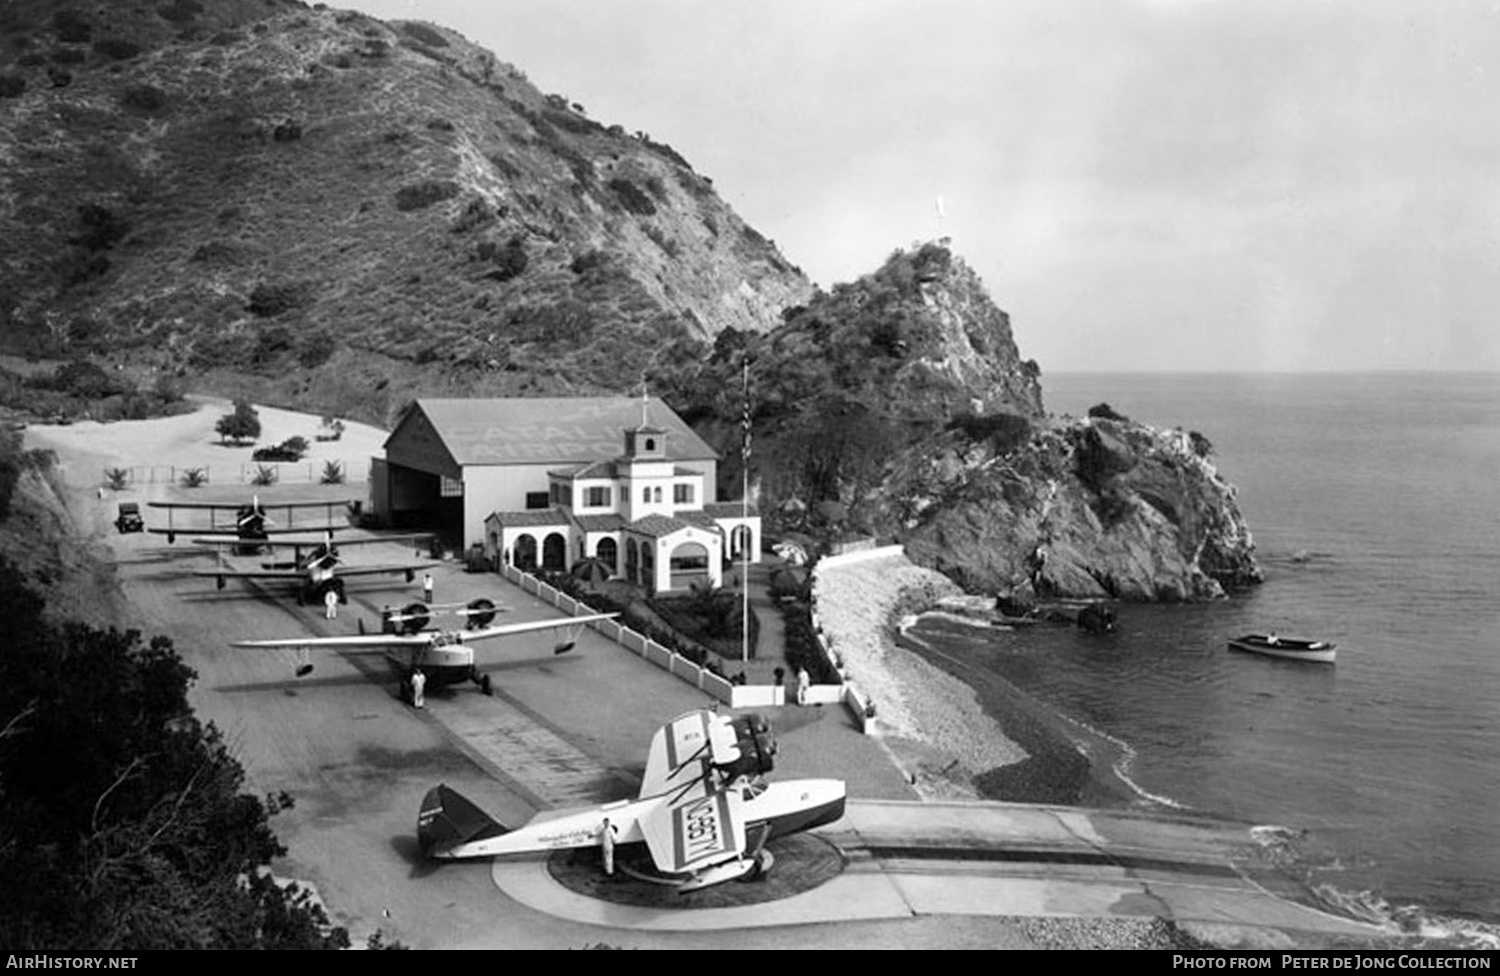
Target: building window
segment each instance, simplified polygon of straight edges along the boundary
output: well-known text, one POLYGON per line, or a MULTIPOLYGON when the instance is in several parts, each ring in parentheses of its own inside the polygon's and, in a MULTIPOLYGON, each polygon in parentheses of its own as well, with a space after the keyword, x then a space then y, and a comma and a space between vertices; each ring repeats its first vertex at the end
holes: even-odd
POLYGON ((586 504, 590 507, 608 507, 611 503, 611 489, 607 486, 588 487, 586 497, 587 499, 586 504))
POLYGON ((674 487, 674 503, 678 505, 689 505, 693 504, 693 486, 690 484, 676 484, 674 487))
POLYGON ((649 486, 647 487, 643 487, 642 500, 643 503, 649 503, 651 498, 651 491, 649 486))
POLYGON ((541 510, 549 507, 549 492, 528 492, 526 495, 526 510, 541 510))
POLYGON ((663 496, 661 487, 654 487, 654 500, 657 504, 661 502, 663 496))
POLYGON ((463 481, 440 475, 440 497, 446 498, 463 497, 463 481))
POLYGON ((645 442, 645 450, 648 452, 654 452, 656 449, 656 443, 654 438, 647 438, 645 442))

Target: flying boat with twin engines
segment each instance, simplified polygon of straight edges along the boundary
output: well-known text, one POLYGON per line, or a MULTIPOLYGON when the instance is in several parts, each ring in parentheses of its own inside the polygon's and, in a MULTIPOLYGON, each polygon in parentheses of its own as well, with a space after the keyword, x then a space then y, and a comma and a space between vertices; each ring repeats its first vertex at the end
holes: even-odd
POLYGON ((775 861, 766 845, 770 840, 834 822, 843 815, 847 788, 842 780, 812 779, 766 782, 777 749, 768 724, 760 715, 729 716, 699 709, 679 716, 657 731, 651 744, 644 777, 637 797, 595 807, 540 815, 527 825, 511 830, 445 784, 428 791, 420 808, 417 831, 420 848, 430 858, 453 859, 527 855, 567 849, 605 848, 604 870, 612 870, 617 850, 622 868, 643 879, 669 885, 684 893, 733 880, 754 878, 770 870, 775 861))

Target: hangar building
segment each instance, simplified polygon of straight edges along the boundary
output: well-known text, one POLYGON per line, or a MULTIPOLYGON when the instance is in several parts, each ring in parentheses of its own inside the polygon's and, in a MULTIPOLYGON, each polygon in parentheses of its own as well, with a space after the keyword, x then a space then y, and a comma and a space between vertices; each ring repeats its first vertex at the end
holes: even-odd
POLYGON ((658 398, 508 398, 504 399, 421 399, 405 414, 385 443, 385 457, 374 459, 371 476, 372 509, 394 524, 431 524, 458 533, 467 545, 482 543, 488 555, 527 569, 568 570, 583 558, 598 560, 610 571, 655 590, 680 589, 700 580, 718 586, 726 558, 760 558, 760 519, 752 506, 708 500, 715 490, 718 455, 658 398))

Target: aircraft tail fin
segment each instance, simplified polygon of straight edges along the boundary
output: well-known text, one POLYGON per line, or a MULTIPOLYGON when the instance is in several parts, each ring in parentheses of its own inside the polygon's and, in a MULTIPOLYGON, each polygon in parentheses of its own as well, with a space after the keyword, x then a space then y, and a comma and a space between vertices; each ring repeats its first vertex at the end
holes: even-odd
POLYGON ((421 806, 418 823, 418 842, 425 856, 446 857, 454 848, 472 841, 487 839, 508 833, 509 829, 486 814, 472 802, 445 785, 439 785, 428 792, 421 806))

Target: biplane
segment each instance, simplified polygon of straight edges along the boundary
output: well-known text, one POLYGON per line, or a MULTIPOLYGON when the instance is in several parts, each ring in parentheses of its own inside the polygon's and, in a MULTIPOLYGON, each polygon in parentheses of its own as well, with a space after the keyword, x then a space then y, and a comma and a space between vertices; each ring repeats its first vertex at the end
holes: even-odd
POLYGON ((469 603, 463 615, 468 617, 471 629, 406 631, 410 621, 420 618, 425 624, 425 604, 414 604, 398 614, 389 613, 384 616, 390 624, 383 633, 340 636, 233 641, 234 647, 284 649, 302 654, 295 672, 300 678, 314 669, 305 653, 313 649, 328 649, 346 652, 383 654, 400 674, 402 700, 411 701, 411 678, 416 671, 421 670, 428 688, 473 681, 486 696, 493 693, 491 678, 476 667, 473 643, 527 633, 554 631, 563 635, 554 645, 553 654, 565 653, 573 648, 583 628, 589 623, 619 616, 613 613, 587 615, 487 626, 499 609, 491 601, 480 598, 469 603))
POLYGON ((335 514, 349 511, 357 502, 351 499, 262 503, 257 494, 248 502, 148 502, 149 507, 166 510, 168 525, 149 527, 146 531, 167 536, 168 543, 173 543, 178 535, 188 533, 229 538, 239 540, 242 553, 253 553, 272 535, 297 533, 338 531, 347 528, 347 521, 336 520, 335 514), (208 512, 208 526, 184 526, 173 520, 176 511, 208 512), (323 510, 324 517, 321 523, 314 523, 305 517, 300 525, 294 523, 298 510, 323 510), (271 512, 284 513, 279 520, 272 517, 271 512))
POLYGON ((305 539, 301 540, 261 541, 257 545, 273 554, 278 550, 291 550, 291 560, 263 562, 253 568, 242 568, 229 565, 223 560, 225 547, 237 551, 242 544, 237 540, 194 538, 193 543, 219 547, 219 565, 213 570, 198 570, 192 575, 215 578, 217 589, 224 590, 228 579, 286 580, 298 582, 298 604, 322 602, 325 592, 333 589, 340 602, 347 602, 343 582, 350 577, 380 575, 404 575, 407 582, 413 582, 417 572, 439 564, 433 561, 418 561, 378 564, 349 564, 344 561, 340 550, 366 545, 411 542, 431 538, 425 534, 382 536, 335 542, 330 531, 320 540, 305 539))
MULTIPOLYGON (((772 770, 775 745, 767 721, 755 714, 733 717, 701 709, 678 716, 655 733, 638 797, 593 808, 544 814, 519 829, 508 829, 445 784, 434 788, 425 797, 418 816, 418 842, 426 857, 449 859, 513 855, 611 845, 643 845, 654 869, 646 880, 669 884, 684 893, 732 880, 763 875, 775 862, 765 845, 770 840, 834 822, 843 815, 847 790, 842 780, 810 779, 767 784, 763 777, 772 770)), ((607 852, 604 862, 608 871, 614 860, 607 852)))

